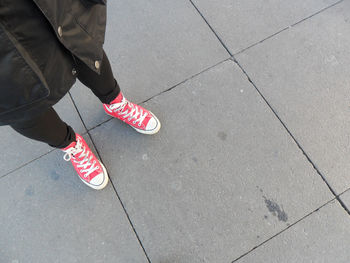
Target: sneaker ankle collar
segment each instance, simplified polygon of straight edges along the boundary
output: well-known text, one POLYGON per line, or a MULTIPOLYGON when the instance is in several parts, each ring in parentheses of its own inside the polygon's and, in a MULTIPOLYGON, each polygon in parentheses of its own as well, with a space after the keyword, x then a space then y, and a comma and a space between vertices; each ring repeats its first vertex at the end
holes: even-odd
POLYGON ((122 101, 123 97, 123 95, 121 91, 116 98, 109 103, 109 104, 113 104, 120 103, 122 101))

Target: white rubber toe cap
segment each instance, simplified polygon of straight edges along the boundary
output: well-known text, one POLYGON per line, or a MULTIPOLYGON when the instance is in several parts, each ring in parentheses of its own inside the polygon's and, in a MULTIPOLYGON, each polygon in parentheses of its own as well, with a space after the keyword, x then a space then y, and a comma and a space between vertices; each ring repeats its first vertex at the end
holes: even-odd
POLYGON ((153 117, 152 117, 147 124, 146 129, 148 131, 150 131, 155 130, 158 124, 157 120, 153 117))
POLYGON ((151 113, 152 115, 152 117, 148 122, 144 133, 147 134, 153 134, 157 133, 160 129, 161 128, 161 124, 160 122, 155 115, 151 113))
POLYGON ((98 175, 93 178, 90 182, 90 184, 94 185, 95 186, 99 186, 103 184, 101 183, 103 183, 105 179, 105 175, 102 173, 98 175))
POLYGON ((104 172, 94 177, 89 183, 83 180, 82 181, 86 184, 92 188, 97 190, 101 190, 101 189, 105 188, 108 183, 109 180, 107 171, 106 171, 105 167, 101 164, 103 171, 104 172))

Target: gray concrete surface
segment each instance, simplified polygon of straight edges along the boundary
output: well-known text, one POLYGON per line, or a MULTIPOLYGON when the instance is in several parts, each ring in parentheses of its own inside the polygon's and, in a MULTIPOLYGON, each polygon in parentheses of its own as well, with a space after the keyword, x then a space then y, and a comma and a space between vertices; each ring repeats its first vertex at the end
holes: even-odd
POLYGON ((88 128, 93 141, 88 139, 89 146, 96 145, 113 183, 102 191, 93 191, 81 182, 70 165, 63 161, 61 152, 38 142, 27 140, 6 127, 0 127, 2 155, 0 165, 0 263, 95 262, 209 263, 234 262, 322 262, 341 263, 349 261, 350 204, 349 147, 349 51, 349 1, 324 0, 290 1, 268 0, 236 1, 192 0, 198 10, 187 0, 172 1, 136 0, 132 1, 108 1, 108 23, 105 46, 116 77, 125 95, 136 103, 147 101, 143 105, 157 114, 163 125, 159 134, 152 136, 138 135, 133 129, 105 115, 101 104, 86 87, 77 82, 69 94, 55 107, 63 119, 81 134, 88 128), (231 53, 243 51, 232 59, 216 36, 220 37, 231 53))
MULTIPOLYGON (((86 187, 74 173, 73 168, 67 165, 62 158, 63 154, 56 150, 21 169, 3 178, 0 185, 0 262, 140 262, 147 262, 146 258, 127 219, 111 185, 103 191, 95 191, 86 187)), ((92 147, 91 142, 87 140, 88 144, 92 147)))
POLYGON ((229 49, 232 55, 239 52, 292 25, 324 9, 339 1, 336 0, 296 0, 292 1, 274 0, 256 0, 252 1, 238 0, 221 0, 219 5, 217 1, 207 0, 192 0, 199 10, 205 17, 229 49))
POLYGON ((350 2, 346 1, 325 11, 262 43, 237 56, 237 59, 249 74, 252 79, 286 125, 338 194, 350 187, 349 169, 350 113, 349 101, 350 93, 350 70, 348 66, 350 59, 350 53, 343 47, 350 45, 350 37, 349 19, 350 2))
POLYGON ((331 199, 332 196, 323 182, 257 93, 249 84, 240 69, 231 61, 227 61, 174 89, 152 99, 146 106, 158 115, 163 121, 162 131, 158 135, 150 137, 140 136, 124 124, 113 120, 93 130, 91 134, 114 181, 129 214, 152 262, 229 262, 278 232, 331 199))
POLYGON ((338 202, 333 201, 291 227, 275 238, 266 243, 239 260, 235 261, 241 263, 261 262, 278 263, 282 262, 287 263, 314 262, 323 263, 330 262, 345 263, 349 262, 349 255, 347 252, 349 248, 350 238, 350 225, 349 216, 339 204, 338 202), (333 224, 335 220, 337 223, 333 224))

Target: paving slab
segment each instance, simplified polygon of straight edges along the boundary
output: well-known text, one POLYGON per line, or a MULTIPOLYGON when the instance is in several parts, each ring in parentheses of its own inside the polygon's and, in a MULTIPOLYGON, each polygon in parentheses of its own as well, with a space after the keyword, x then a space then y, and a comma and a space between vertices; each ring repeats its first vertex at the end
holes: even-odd
POLYGON ((334 263, 345 263, 349 262, 350 254, 349 246, 350 240, 350 220, 349 216, 336 200, 307 217, 290 228, 250 253, 239 260, 234 261, 238 263, 255 263, 259 262, 280 263, 280 262, 287 263, 314 262, 321 263, 331 262, 334 263))
POLYGON ((237 56, 237 59, 289 129, 338 194, 350 187, 350 178, 349 174, 350 166, 349 158, 350 128, 350 109, 349 105, 350 91, 350 70, 349 66, 350 54, 347 49, 350 44, 350 29, 349 25, 350 13, 350 1, 345 1, 256 46, 237 56))
MULTIPOLYGON (((229 55, 188 0, 165 0, 161 1, 155 0, 137 0, 125 1, 108 1, 108 13, 105 49, 110 61, 116 78, 126 96, 136 102, 141 102, 177 84, 211 66, 229 57, 229 55)), ((104 120, 105 116, 100 117, 103 113, 99 101, 90 92, 86 92, 84 86, 78 86, 72 93, 85 122, 89 129, 104 120), (94 109, 99 113, 91 113, 94 109)))
POLYGON ((205 0, 192 0, 229 49, 232 55, 272 35, 293 24, 337 2, 337 0, 296 0, 292 1, 274 0, 253 0, 248 1, 244 0, 223 0, 219 1, 205 0))
MULTIPOLYGON (((0 179, 0 262, 34 262, 38 263, 57 262, 86 262, 91 263, 104 262, 122 262, 131 263, 148 262, 144 254, 110 183, 102 192, 91 189, 81 182, 70 164, 63 161, 61 152, 56 150, 21 169, 0 179)), ((87 140, 87 141, 91 148, 91 141, 87 140)))
MULTIPOLYGON (((6 154, 2 154, 1 158, 0 167, 0 177, 9 172, 31 161, 48 152, 53 149, 53 148, 43 143, 28 139, 17 133, 11 128, 7 126, 0 126, 0 132, 1 136, 0 147, 6 154)), ((62 119, 64 121, 74 128, 76 132, 84 133, 85 129, 71 100, 68 94, 60 101, 54 107, 62 119)))
POLYGON ((226 263, 239 256, 333 198, 330 192, 289 136, 233 61, 227 61, 169 91, 157 96, 144 105, 150 109, 158 116, 162 123, 162 129, 157 135, 151 136, 140 135, 120 121, 112 120, 92 130, 92 137, 98 148, 138 233, 152 262, 207 262, 226 263))

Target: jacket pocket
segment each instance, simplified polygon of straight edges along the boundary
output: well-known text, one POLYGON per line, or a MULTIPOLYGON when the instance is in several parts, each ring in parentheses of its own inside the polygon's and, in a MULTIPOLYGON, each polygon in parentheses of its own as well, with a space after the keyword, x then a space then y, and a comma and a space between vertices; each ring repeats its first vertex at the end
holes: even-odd
POLYGON ((48 97, 50 93, 45 80, 41 72, 35 63, 16 39, 6 30, 4 26, 0 23, 0 47, 1 45, 0 54, 0 116, 17 110, 33 104, 42 100, 48 97))

